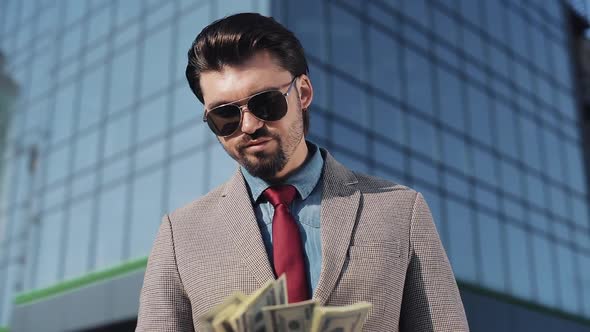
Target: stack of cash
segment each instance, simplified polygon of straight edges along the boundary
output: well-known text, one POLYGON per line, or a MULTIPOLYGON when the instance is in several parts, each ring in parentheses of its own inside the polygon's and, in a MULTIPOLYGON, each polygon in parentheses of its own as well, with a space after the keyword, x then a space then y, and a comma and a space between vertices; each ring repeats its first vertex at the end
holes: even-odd
POLYGON ((234 294, 200 318, 202 331, 219 332, 281 332, 285 331, 296 332, 320 332, 334 331, 351 332, 362 331, 362 327, 372 306, 369 302, 363 302, 341 307, 321 307, 313 300, 290 304, 288 304, 285 275, 276 280, 271 280, 252 294, 247 296, 241 293, 234 294))

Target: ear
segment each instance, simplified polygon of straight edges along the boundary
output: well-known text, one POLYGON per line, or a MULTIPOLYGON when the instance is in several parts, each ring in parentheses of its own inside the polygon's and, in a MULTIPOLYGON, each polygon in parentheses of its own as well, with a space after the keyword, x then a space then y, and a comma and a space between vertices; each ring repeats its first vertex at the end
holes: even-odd
POLYGON ((299 96, 301 104, 302 109, 305 110, 309 108, 313 99, 313 87, 311 81, 307 75, 304 74, 299 77, 297 85, 298 85, 299 96))

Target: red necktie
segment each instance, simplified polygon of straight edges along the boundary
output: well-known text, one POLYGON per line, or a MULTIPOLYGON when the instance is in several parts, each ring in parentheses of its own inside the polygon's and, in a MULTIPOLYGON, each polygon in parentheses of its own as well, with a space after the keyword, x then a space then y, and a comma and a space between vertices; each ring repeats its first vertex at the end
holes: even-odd
POLYGON ((309 299, 308 292, 308 284, 306 275, 302 244, 298 227, 288 207, 295 197, 297 193, 295 188, 291 185, 282 185, 267 188, 263 193, 269 202, 273 205, 275 210, 272 223, 272 236, 274 268, 276 275, 279 276, 285 273, 287 282, 288 297, 289 303, 299 302, 309 299))

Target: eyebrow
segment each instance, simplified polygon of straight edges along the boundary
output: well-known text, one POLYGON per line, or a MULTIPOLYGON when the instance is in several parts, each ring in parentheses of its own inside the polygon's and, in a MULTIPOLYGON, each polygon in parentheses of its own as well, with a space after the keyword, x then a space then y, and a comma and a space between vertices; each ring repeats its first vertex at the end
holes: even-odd
POLYGON ((206 107, 207 110, 210 110, 221 105, 232 104, 238 101, 247 99, 259 93, 271 90, 280 90, 279 87, 274 86, 272 87, 267 87, 257 90, 254 92, 243 98, 231 101, 223 101, 215 102, 206 107))

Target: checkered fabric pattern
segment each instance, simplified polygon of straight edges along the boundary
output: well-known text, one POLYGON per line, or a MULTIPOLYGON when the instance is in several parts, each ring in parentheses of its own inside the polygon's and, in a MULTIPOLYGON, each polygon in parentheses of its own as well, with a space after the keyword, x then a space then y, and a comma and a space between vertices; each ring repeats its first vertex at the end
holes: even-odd
MULTIPOLYGON (((377 178, 352 172, 339 163, 326 150, 321 150, 324 156, 323 191, 321 210, 322 263, 320 279, 313 296, 321 305, 348 305, 362 300, 374 304, 365 326, 365 331, 469 331, 467 321, 454 276, 434 225, 430 211, 422 195, 406 187, 377 178)), ((199 331, 198 318, 236 290, 249 294, 274 277, 263 243, 243 176, 238 171, 228 182, 188 205, 164 217, 149 259, 141 295, 137 331, 199 331)))

